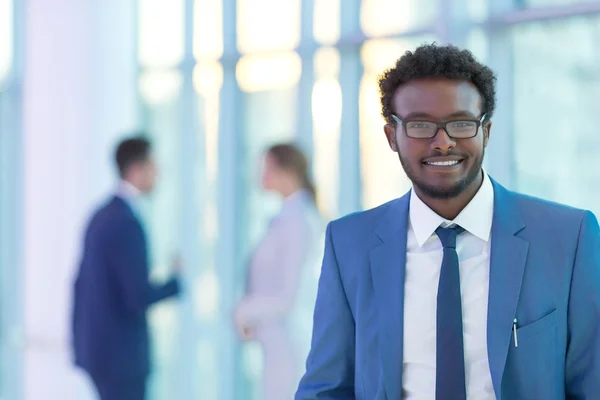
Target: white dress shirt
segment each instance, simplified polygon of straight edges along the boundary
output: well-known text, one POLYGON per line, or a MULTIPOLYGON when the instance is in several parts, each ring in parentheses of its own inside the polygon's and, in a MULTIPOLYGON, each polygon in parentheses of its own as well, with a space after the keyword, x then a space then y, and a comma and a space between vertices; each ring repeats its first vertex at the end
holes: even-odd
POLYGON ((482 186, 471 201, 453 221, 446 220, 425 205, 413 190, 410 200, 404 303, 403 380, 403 398, 410 400, 435 400, 436 376, 436 327, 437 293, 443 254, 442 244, 434 231, 441 225, 445 227, 457 224, 466 230, 458 236, 456 248, 458 252, 462 302, 466 389, 467 399, 480 400, 495 399, 487 354, 487 318, 490 264, 490 250, 494 195, 493 185, 485 172, 482 186))
POLYGON ((125 201, 133 211, 137 214, 139 205, 138 205, 141 195, 141 191, 129 182, 125 180, 121 180, 118 185, 116 191, 116 195, 125 201))

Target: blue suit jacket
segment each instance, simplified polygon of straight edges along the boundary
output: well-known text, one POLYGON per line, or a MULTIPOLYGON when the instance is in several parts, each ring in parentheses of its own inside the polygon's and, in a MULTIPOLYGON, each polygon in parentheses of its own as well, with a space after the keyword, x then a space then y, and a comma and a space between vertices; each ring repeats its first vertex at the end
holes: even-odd
MULTIPOLYGON (((490 371, 497 399, 600 399, 600 229, 593 213, 510 192, 493 181, 495 199, 492 232, 487 342, 490 371), (512 325, 515 316, 519 322, 517 348, 512 341, 512 325)), ((351 215, 329 224, 315 313, 312 346, 307 362, 307 370, 299 385, 296 400, 329 399, 399 400, 402 396, 403 323, 404 279, 410 194, 371 210, 351 215)))
POLYGON ((177 280, 173 279, 164 285, 156 287, 150 284, 145 234, 139 221, 125 201, 118 197, 114 198, 94 215, 87 228, 82 259, 74 288, 73 335, 75 362, 96 379, 129 378, 145 378, 149 371, 149 344, 146 311, 149 305, 178 293, 179 287, 177 280))

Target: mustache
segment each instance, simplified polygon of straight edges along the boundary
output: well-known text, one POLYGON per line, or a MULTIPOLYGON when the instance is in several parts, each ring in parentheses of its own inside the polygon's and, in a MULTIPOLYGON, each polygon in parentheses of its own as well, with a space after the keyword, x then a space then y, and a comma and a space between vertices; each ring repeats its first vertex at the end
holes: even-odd
POLYGON ((429 154, 422 158, 424 160, 435 157, 452 157, 463 158, 467 158, 467 155, 460 153, 452 151, 444 153, 442 152, 434 152, 429 154))

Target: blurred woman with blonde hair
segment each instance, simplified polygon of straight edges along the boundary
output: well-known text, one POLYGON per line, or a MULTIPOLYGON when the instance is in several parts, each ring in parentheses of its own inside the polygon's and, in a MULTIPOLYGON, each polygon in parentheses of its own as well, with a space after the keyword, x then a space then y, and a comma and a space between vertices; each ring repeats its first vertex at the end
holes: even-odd
POLYGON ((292 144, 278 144, 269 148, 263 159, 262 187, 266 190, 278 193, 284 201, 281 210, 271 222, 264 237, 253 253, 248 268, 247 292, 237 307, 235 314, 236 327, 241 340, 258 340, 264 353, 263 396, 265 400, 293 399, 295 390, 303 371, 304 362, 309 349, 310 327, 300 326, 307 325, 306 318, 299 325, 296 311, 309 309, 312 316, 317 283, 310 278, 319 250, 319 239, 323 224, 315 203, 316 193, 309 175, 309 162, 300 148, 292 144))

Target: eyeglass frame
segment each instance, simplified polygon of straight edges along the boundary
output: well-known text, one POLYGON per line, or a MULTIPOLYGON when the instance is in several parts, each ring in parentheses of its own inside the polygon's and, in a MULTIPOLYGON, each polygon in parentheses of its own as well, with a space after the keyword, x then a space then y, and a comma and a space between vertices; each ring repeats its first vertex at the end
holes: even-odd
POLYGON ((479 119, 465 119, 451 120, 438 122, 421 119, 411 119, 403 120, 397 115, 392 113, 391 116, 394 121, 402 126, 405 136, 412 139, 423 140, 432 139, 436 137, 440 129, 444 129, 445 133, 452 139, 470 139, 476 137, 479 131, 479 129, 484 123, 487 113, 483 113, 479 119), (407 131, 406 122, 426 122, 435 124, 437 128, 432 136, 428 137, 413 137, 408 135, 407 131), (468 137, 455 137, 450 134, 447 129, 447 124, 453 122, 476 122, 476 128, 473 135, 468 137))

